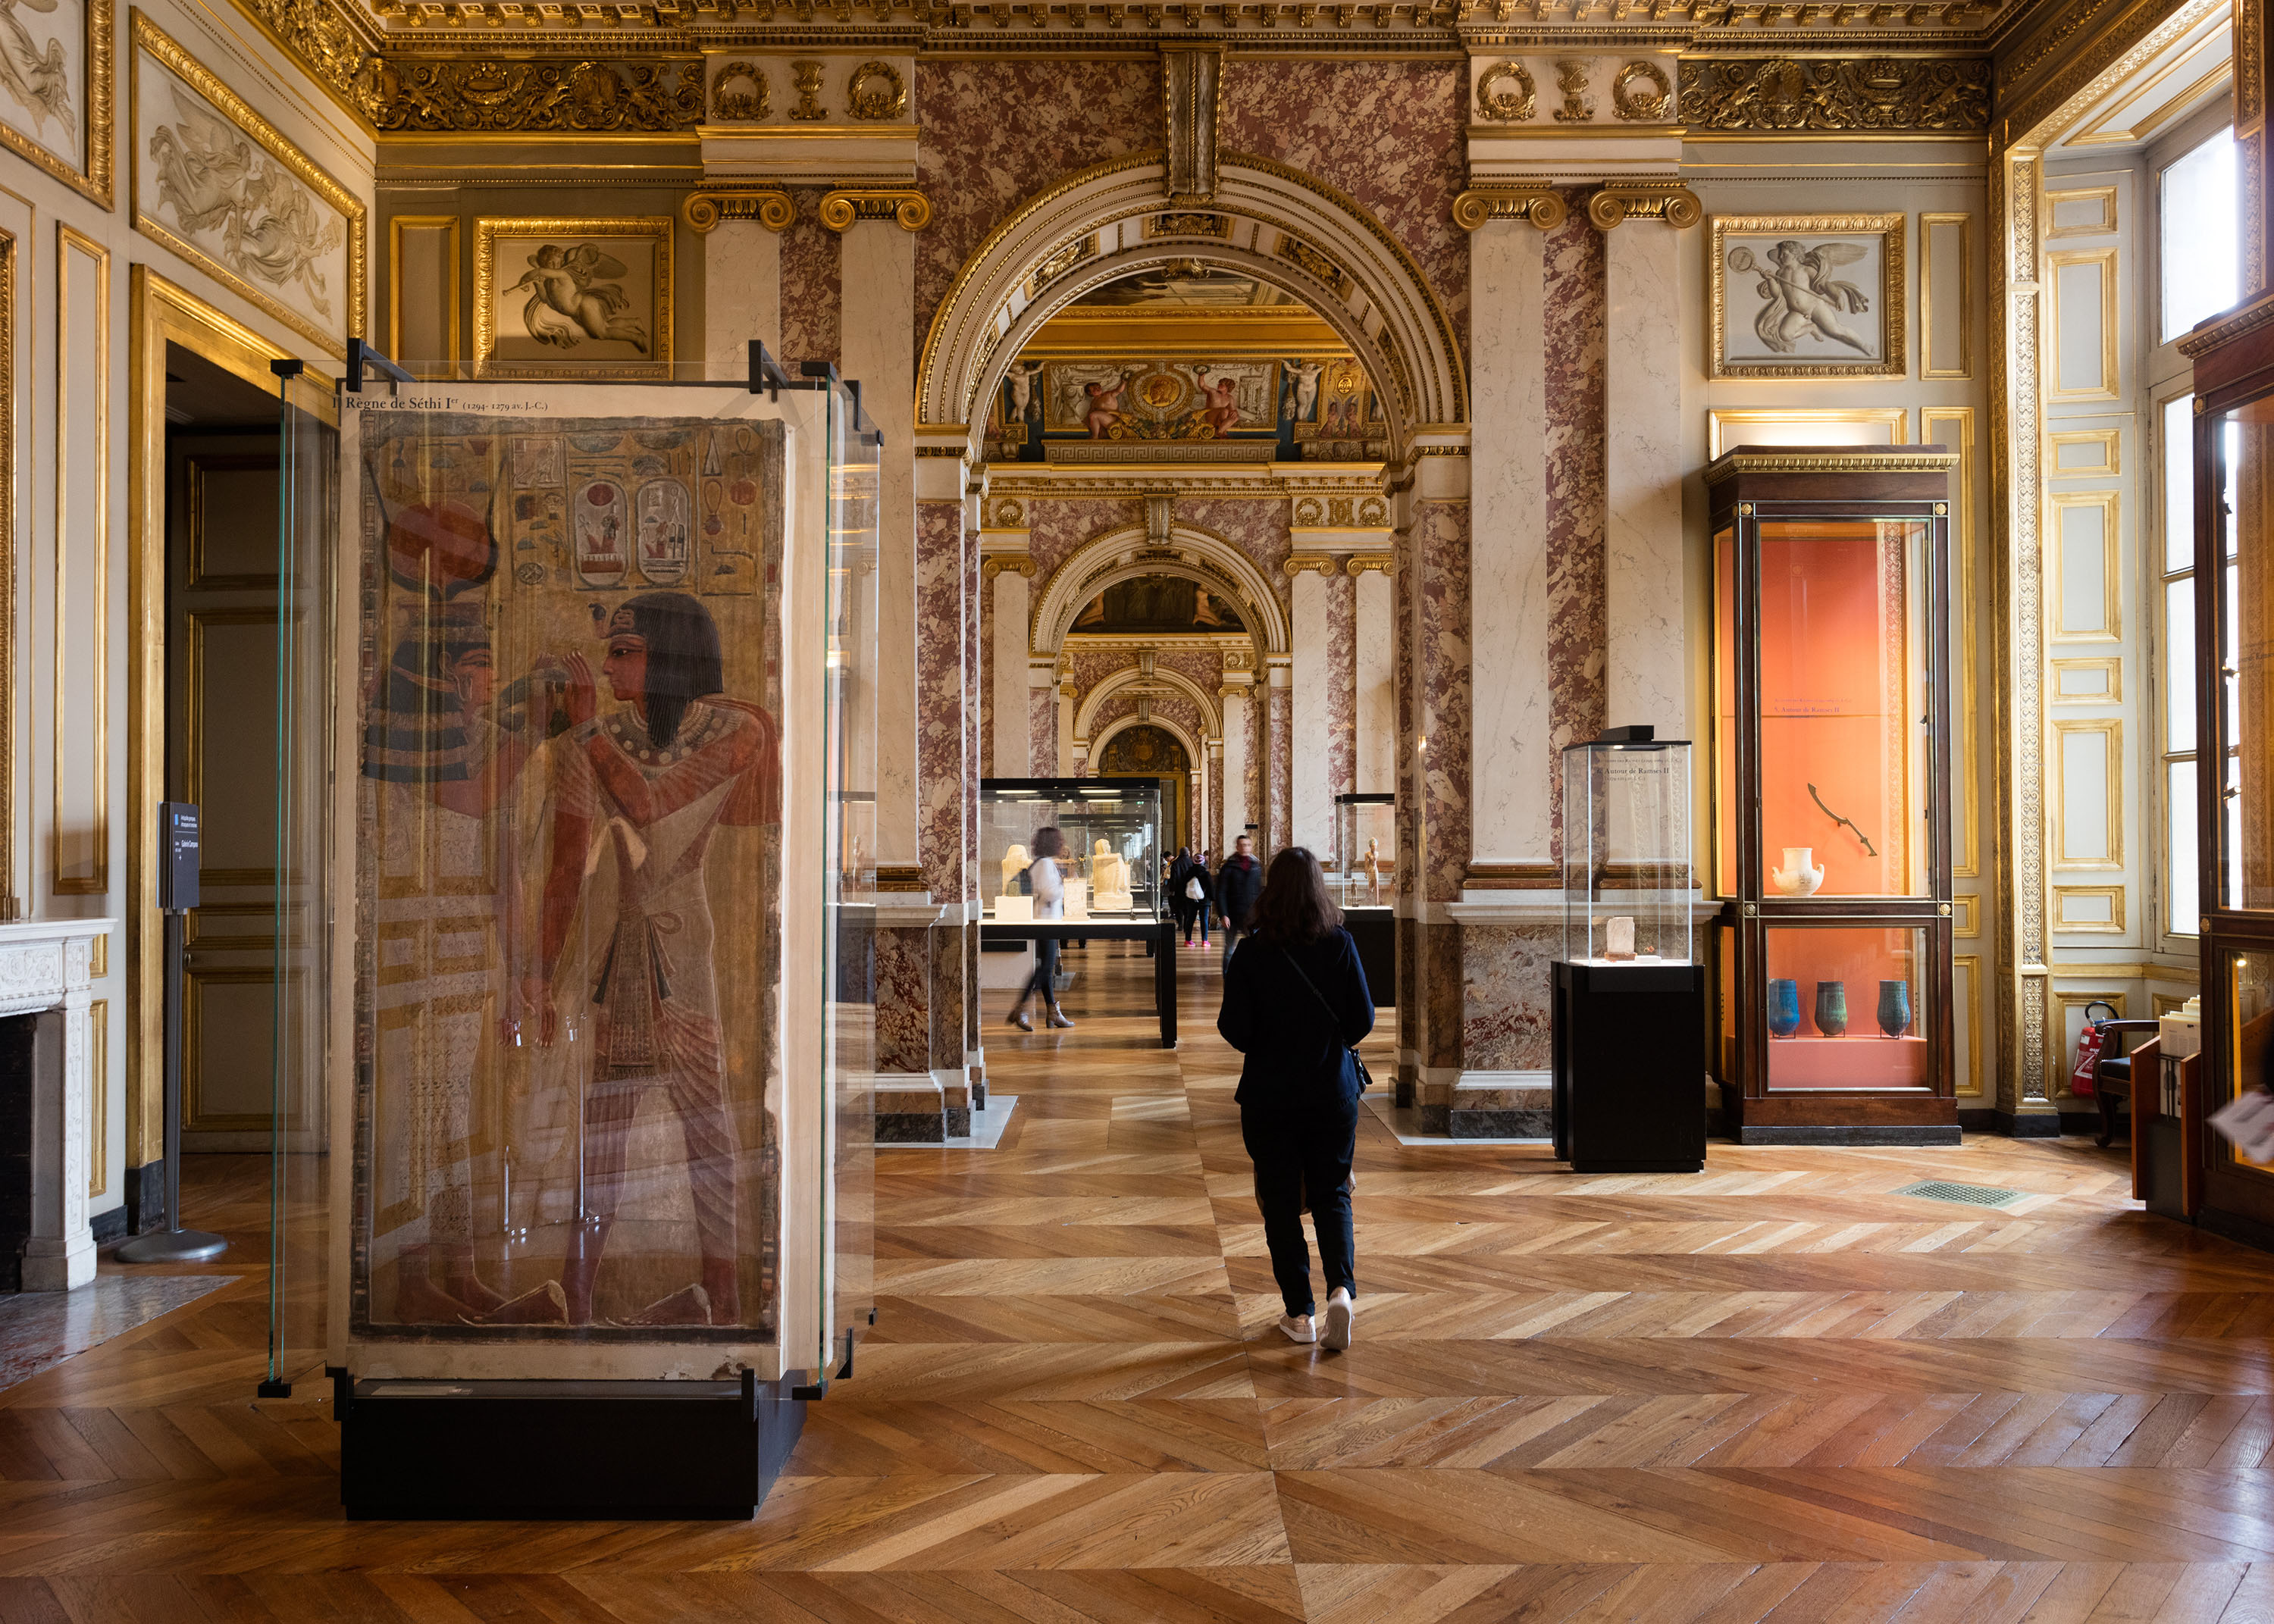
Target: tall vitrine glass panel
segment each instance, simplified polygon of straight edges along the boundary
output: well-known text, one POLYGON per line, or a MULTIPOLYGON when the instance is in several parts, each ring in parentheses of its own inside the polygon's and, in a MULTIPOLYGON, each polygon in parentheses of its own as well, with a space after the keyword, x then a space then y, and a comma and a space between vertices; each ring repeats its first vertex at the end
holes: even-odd
POLYGON ((1336 796, 1335 840, 1329 878, 1339 906, 1347 908, 1394 906, 1397 895, 1395 795, 1388 793, 1352 793, 1336 796))
POLYGON ((868 1304, 868 1091, 873 1046, 874 778, 876 440, 834 380, 802 380, 772 395, 734 385, 578 384, 534 378, 508 383, 377 384, 343 395, 330 485, 342 556, 324 663, 342 732, 333 759, 334 864, 346 877, 337 938, 354 983, 332 1051, 333 1244, 330 1361, 360 1377, 695 1380, 832 1372, 868 1304))
POLYGON ((1951 454, 1934 447, 1884 448, 1737 447, 1706 469, 1713 552, 1713 874, 1720 896, 1723 1093, 1741 1136, 1934 1143, 1957 1135, 1952 1053, 1948 658, 1951 454))
POLYGON ((1163 907, 1159 785, 1152 779, 983 779, 980 797, 980 885, 984 919, 995 923, 1030 923, 1035 916, 1031 868, 1045 843, 1041 831, 1053 829, 1061 853, 1056 861, 1064 889, 1059 918, 1126 922, 1158 918, 1163 907))
POLYGON ((1690 807, 1690 747, 1688 741, 1609 736, 1566 747, 1562 754, 1565 928, 1563 958, 1568 962, 1597 965, 1631 963, 1688 964, 1691 961, 1690 921, 1695 887, 1691 866, 1690 807))

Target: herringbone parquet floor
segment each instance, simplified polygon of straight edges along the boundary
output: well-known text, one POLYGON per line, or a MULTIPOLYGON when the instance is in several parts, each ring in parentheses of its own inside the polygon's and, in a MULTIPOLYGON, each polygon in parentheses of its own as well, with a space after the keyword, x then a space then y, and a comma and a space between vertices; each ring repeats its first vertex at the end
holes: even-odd
MULTIPOLYGON (((1187 956, 1186 1045, 1171 1055, 1149 1043, 1144 960, 1090 947, 1066 1034, 987 1031, 994 1085, 1020 1102, 998 1151, 895 1151, 879 1158, 878 1322, 853 1379, 815 1406, 790 1470, 753 1525, 349 1525, 335 1503, 335 1433, 320 1402, 253 1401, 262 1327, 258 1275, 0 1395, 0 1620, 2236 1620, 2274 1619, 2274 1491, 2269 1260, 2132 1208, 2120 1157, 2085 1144, 1976 1139, 1956 1151, 1714 1149, 1707 1172, 1687 1179, 1566 1176, 1538 1147, 1402 1148, 1367 1119, 1359 1156, 1360 1340, 1344 1357, 1284 1343, 1231 1097, 1236 1059, 1213 1036, 1213 957, 1187 956), (2021 1207, 1979 1214, 1887 1193, 1924 1175, 2027 1189, 2021 1207)), ((248 1164, 200 1164, 203 1221, 257 1239, 265 1189, 248 1164)))

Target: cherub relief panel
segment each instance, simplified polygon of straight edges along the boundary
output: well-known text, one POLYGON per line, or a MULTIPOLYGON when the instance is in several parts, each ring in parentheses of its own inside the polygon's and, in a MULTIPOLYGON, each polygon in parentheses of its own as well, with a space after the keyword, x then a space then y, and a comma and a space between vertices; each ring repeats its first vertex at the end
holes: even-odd
POLYGON ((671 370, 671 222, 667 217, 614 220, 478 220, 476 231, 477 377, 669 378, 671 370))
POLYGON ((1711 233, 1712 372, 1718 377, 1902 376, 1906 373, 1904 252, 1904 214, 1882 215, 1715 216, 1711 233))

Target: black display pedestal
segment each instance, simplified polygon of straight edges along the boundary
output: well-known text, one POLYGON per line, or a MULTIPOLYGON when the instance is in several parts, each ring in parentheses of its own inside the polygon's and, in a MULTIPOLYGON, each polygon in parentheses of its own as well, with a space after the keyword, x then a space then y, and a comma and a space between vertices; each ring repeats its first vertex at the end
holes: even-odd
POLYGON ((1396 1000, 1395 911, 1388 906, 1361 906, 1344 909, 1344 925, 1352 936, 1376 1008, 1394 1007, 1396 1000))
POLYGON ((742 1381, 475 1381, 354 1380, 335 1371, 335 1405, 342 1433, 341 1495, 350 1519, 749 1520, 778 1477, 802 1429, 806 1401, 790 1397, 794 1379, 763 1384, 746 1373, 742 1381))
POLYGON ((1684 1172, 1702 1170, 1706 1154, 1703 966, 1694 965, 1593 965, 1559 961, 1554 965, 1552 1020, 1552 1132, 1555 1154, 1581 1173, 1684 1172))

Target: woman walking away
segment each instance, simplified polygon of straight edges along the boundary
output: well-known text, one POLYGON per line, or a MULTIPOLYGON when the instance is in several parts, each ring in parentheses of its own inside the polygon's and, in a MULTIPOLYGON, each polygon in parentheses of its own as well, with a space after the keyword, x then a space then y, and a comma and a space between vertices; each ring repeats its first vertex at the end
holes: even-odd
POLYGON ((1205 950, 1210 945, 1210 923, 1214 907, 1214 880, 1204 853, 1196 853, 1187 868, 1186 879, 1182 888, 1187 910, 1185 924, 1185 940, 1187 946, 1192 945, 1192 930, 1196 921, 1200 931, 1200 946, 1205 950))
POLYGON ((1364 1073, 1353 1049, 1374 1025, 1374 1006, 1357 952, 1316 859, 1306 847, 1289 847, 1274 857, 1251 919, 1254 938, 1229 959, 1218 1031, 1245 1058, 1237 1094, 1244 1140, 1255 1169, 1257 1197, 1284 1312, 1278 1327, 1291 1341, 1344 1350, 1351 1342, 1355 1286, 1350 1178, 1364 1073), (1301 1216, 1306 1191, 1329 1297, 1322 1327, 1313 1327, 1314 1298, 1301 1216))
MULTIPOLYGON (((1038 922, 1062 919, 1064 883, 1058 867, 1066 850, 1062 832, 1055 826, 1044 826, 1036 831, 1032 844, 1034 857, 1028 872, 1034 904, 1034 918, 1038 922)), ((1034 1030, 1025 1010, 1028 996, 1039 994, 1050 1027, 1070 1028, 1074 1025, 1058 1008, 1055 985, 1059 944, 1054 937, 1038 937, 1035 944, 1035 970, 1007 1017, 1010 1024, 1023 1031, 1034 1030)))

